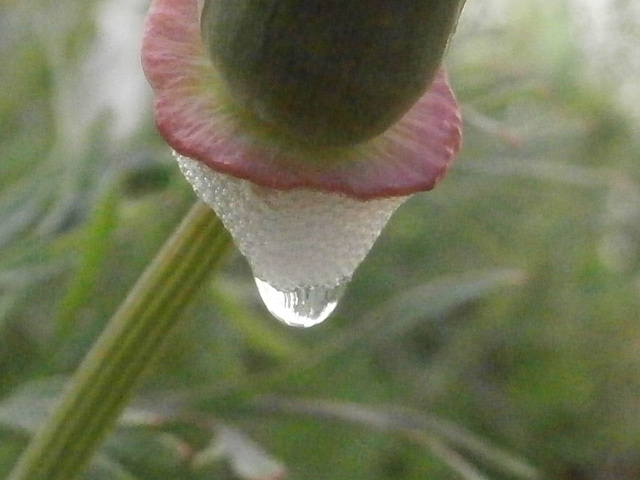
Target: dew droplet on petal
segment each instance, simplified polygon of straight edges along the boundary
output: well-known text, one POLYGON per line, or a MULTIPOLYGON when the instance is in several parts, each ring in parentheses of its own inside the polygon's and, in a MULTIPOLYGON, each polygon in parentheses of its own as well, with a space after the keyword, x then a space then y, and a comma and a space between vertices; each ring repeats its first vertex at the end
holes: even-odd
POLYGON ((392 214, 407 197, 391 197, 364 201, 336 193, 305 189, 277 190, 262 187, 248 181, 214 171, 202 163, 176 154, 180 168, 200 198, 213 208, 231 234, 238 248, 247 259, 252 269, 260 295, 271 313, 286 324, 304 327, 320 323, 334 310, 355 270, 371 248, 392 214))

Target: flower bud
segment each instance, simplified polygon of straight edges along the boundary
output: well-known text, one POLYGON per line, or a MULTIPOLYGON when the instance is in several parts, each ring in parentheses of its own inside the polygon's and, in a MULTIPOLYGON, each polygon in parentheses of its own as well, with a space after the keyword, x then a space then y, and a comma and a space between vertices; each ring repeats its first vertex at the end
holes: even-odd
POLYGON ((364 141, 382 133, 399 120, 422 95, 434 78, 451 35, 455 27, 464 0, 205 0, 201 21, 203 35, 209 54, 234 102, 256 118, 298 143, 314 147, 350 145, 364 141))
POLYGON ((289 325, 310 326, 323 321, 334 309, 350 278, 394 210, 412 193, 428 190, 443 178, 461 146, 461 122, 459 108, 440 61, 464 0, 204 0, 152 0, 146 23, 142 51, 142 66, 155 93, 154 110, 158 130, 175 151, 181 169, 200 197, 214 208, 251 264, 260 294, 271 313, 289 325))

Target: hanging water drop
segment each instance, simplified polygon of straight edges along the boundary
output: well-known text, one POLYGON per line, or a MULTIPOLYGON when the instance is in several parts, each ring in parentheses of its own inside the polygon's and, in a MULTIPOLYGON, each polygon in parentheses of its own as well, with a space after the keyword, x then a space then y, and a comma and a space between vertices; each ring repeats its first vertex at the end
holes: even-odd
POLYGON ((247 259, 252 269, 260 295, 271 313, 286 324, 301 327, 316 325, 328 317, 335 308, 356 268, 366 255, 390 217, 407 197, 394 197, 363 201, 347 197, 341 194, 304 189, 281 191, 259 186, 251 182, 214 171, 200 162, 176 155, 181 170, 200 198, 213 208, 231 234, 238 248, 247 259))
POLYGON ((287 291, 282 291, 255 277, 257 287, 264 304, 272 315, 289 326, 306 328, 317 325, 325 320, 335 309, 346 288, 346 282, 333 287, 319 286, 300 286, 287 291))

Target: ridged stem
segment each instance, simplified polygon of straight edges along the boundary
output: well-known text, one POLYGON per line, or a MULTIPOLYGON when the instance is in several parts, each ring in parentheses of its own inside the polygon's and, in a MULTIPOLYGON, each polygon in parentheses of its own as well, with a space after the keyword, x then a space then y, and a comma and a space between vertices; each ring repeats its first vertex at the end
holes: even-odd
POLYGON ((59 404, 43 427, 35 436, 25 451, 8 480, 72 480, 81 471, 124 407, 135 382, 150 363, 171 329, 179 321, 179 315, 190 299, 217 265, 230 244, 230 237, 218 219, 206 204, 198 201, 140 278, 83 361, 64 392, 59 404))

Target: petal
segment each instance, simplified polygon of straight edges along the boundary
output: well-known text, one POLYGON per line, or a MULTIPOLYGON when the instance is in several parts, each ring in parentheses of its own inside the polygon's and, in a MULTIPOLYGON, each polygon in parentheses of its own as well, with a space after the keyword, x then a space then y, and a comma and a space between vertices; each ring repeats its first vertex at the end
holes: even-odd
POLYGON ((230 100, 205 50, 200 31, 198 0, 153 0, 147 19, 142 51, 143 68, 155 93, 155 118, 160 133, 171 147, 181 155, 198 160, 214 170, 251 181, 259 185, 281 190, 303 188, 340 193, 363 200, 383 197, 404 195, 431 189, 445 174, 461 146, 461 120, 458 104, 448 84, 446 73, 441 69, 427 92, 396 124, 383 134, 357 146, 309 150, 297 146, 283 134, 257 122, 238 110, 230 100))

